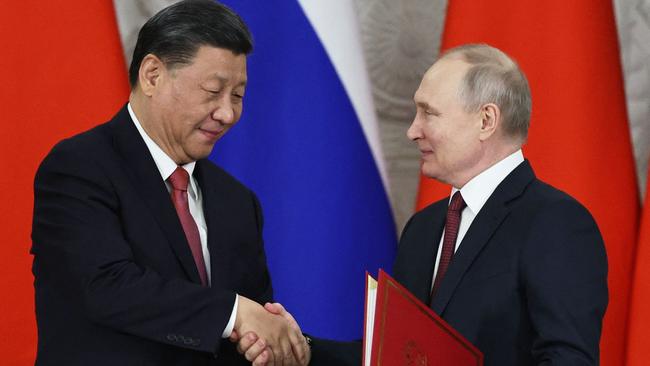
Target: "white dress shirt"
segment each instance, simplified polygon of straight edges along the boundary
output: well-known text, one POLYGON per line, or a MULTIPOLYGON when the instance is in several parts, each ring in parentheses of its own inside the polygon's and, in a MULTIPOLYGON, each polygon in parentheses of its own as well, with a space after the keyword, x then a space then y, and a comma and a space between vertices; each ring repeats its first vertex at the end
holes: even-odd
MULTIPOLYGON (((197 225, 199 233, 202 251, 206 269, 208 284, 211 285, 211 270, 209 249, 207 245, 207 226, 203 210, 202 194, 197 182, 192 173, 195 167, 196 162, 191 162, 181 166, 189 173, 188 200, 190 213, 197 225)), ((151 138, 143 128, 129 103, 127 107, 129 114, 146 145, 152 157, 167 188, 168 192, 171 192, 171 185, 167 180, 178 166, 151 138)), ((229 337, 234 327, 238 302, 237 296, 229 321, 222 335, 223 339, 229 337)))
MULTIPOLYGON (((464 237, 473 221, 489 198, 500 183, 519 165, 524 161, 523 152, 519 150, 490 167, 469 181, 460 189, 453 187, 451 191, 450 201, 456 191, 460 190, 462 197, 467 205, 462 212, 460 224, 454 252, 457 251, 464 237)), ((441 237, 436 258, 433 275, 432 286, 436 276, 438 269, 443 243, 445 233, 443 228, 443 233, 441 237)))

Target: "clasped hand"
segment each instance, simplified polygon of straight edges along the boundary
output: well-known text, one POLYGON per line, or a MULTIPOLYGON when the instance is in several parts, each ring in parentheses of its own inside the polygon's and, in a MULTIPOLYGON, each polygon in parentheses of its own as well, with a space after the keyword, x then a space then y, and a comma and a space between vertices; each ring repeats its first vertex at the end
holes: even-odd
POLYGON ((250 299, 240 296, 235 325, 230 340, 237 343, 237 350, 256 366, 272 365, 279 366, 299 365, 303 366, 308 364, 311 356, 309 347, 296 321, 284 308, 281 304, 277 303, 272 304, 268 303, 263 307, 250 299))

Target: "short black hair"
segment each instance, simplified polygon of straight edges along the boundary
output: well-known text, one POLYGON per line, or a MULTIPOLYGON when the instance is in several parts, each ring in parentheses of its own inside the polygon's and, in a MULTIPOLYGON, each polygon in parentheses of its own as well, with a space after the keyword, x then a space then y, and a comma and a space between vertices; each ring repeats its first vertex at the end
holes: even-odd
POLYGON ((148 54, 156 55, 169 67, 190 64, 201 46, 209 46, 227 49, 238 55, 251 53, 253 46, 252 37, 248 28, 241 18, 233 11, 224 5, 212 0, 183 0, 162 10, 148 20, 140 30, 129 70, 129 81, 132 89, 137 85, 140 65, 144 57, 148 54))

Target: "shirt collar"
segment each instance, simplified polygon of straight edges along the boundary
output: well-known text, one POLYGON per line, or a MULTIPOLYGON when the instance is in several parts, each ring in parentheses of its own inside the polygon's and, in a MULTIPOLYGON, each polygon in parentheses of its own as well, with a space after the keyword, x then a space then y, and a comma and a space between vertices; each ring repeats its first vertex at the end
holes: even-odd
MULTIPOLYGON (((129 102, 127 108, 130 116, 147 147, 163 180, 166 181, 178 166, 151 138, 142 127, 129 102)), ((196 162, 194 161, 181 166, 189 173, 190 179, 190 194, 194 195, 197 190, 195 186, 196 183, 192 176, 196 162)))
MULTIPOLYGON (((497 187, 514 169, 524 161, 523 153, 520 149, 510 155, 482 172, 467 183, 460 189, 461 194, 469 209, 470 209, 476 216, 497 187)), ((459 189, 453 186, 450 198, 459 189)))

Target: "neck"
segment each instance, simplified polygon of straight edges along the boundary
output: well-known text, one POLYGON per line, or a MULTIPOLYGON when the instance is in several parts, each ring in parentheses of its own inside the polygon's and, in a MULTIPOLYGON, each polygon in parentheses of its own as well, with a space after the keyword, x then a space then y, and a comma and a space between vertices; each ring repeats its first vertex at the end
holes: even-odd
POLYGON ((481 158, 472 168, 463 174, 460 174, 453 182, 448 182, 459 190, 475 177, 509 156, 521 148, 521 144, 517 142, 517 143, 512 142, 510 143, 504 143, 496 144, 487 148, 481 158))
POLYGON ((132 92, 129 98, 129 102, 133 111, 146 134, 155 142, 158 147, 177 164, 180 166, 190 162, 178 158, 171 147, 165 135, 165 131, 161 129, 161 124, 157 122, 156 117, 153 112, 153 109, 147 96, 144 95, 136 90, 132 92))
POLYGON ((130 93, 129 101, 131 108, 136 116, 140 124, 148 135, 158 144, 158 142, 152 133, 149 122, 151 118, 148 110, 146 101, 141 94, 134 90, 130 93))

